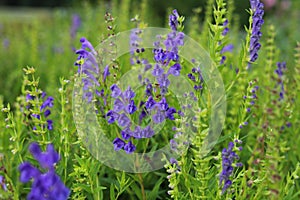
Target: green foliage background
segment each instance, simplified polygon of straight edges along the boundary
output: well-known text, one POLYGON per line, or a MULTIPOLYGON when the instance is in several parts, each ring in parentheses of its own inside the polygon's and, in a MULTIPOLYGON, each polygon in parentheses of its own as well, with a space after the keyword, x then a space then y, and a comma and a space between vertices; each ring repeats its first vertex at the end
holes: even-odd
MULTIPOLYGON (((104 13, 109 10, 116 19, 116 32, 123 31, 136 27, 130 20, 138 14, 142 22, 142 26, 167 26, 168 15, 173 8, 177 8, 180 14, 186 16, 184 32, 204 46, 218 64, 220 55, 217 38, 221 33, 221 24, 214 26, 219 21, 213 18, 212 4, 220 8, 223 1, 190 1, 186 1, 114 0, 112 1, 84 2, 76 3, 73 7, 48 10, 33 10, 28 8, 27 12, 2 9, 0 14, 0 105, 4 112, 0 114, 0 143, 1 163, 7 170, 7 180, 15 193, 8 194, 7 198, 24 199, 30 188, 18 182, 17 168, 21 160, 30 158, 27 148, 29 143, 40 138, 31 133, 31 129, 23 125, 24 117, 20 111, 20 106, 24 101, 24 73, 22 69, 26 66, 34 66, 36 70, 35 77, 39 77, 39 87, 57 100, 53 113, 57 127, 48 142, 53 142, 60 153, 64 153, 64 157, 57 167, 58 174, 72 191, 71 199, 146 199, 167 199, 172 197, 167 192, 170 184, 166 177, 170 174, 164 169, 144 174, 128 174, 110 169, 102 165, 86 151, 76 133, 76 129, 72 121, 71 104, 65 104, 65 99, 71 101, 72 84, 68 84, 64 79, 72 80, 76 69, 73 65, 77 57, 73 50, 80 47, 79 39, 83 36, 90 40, 95 46, 107 37, 107 26, 104 21, 104 13), (70 36, 71 20, 74 13, 78 13, 83 20, 74 40, 70 36), (67 137, 69 143, 61 147, 61 141, 65 142, 67 137), (10 110, 6 107, 10 103, 10 110)), ((213 151, 204 159, 198 159, 197 151, 205 134, 205 128, 200 125, 207 123, 206 112, 199 113, 199 141, 195 142, 191 151, 180 160, 182 167, 182 175, 175 174, 172 180, 175 186, 173 199, 231 199, 299 199, 300 184, 299 180, 300 140, 299 134, 300 118, 299 112, 300 100, 300 44, 296 42, 300 40, 300 1, 294 0, 286 11, 279 2, 273 9, 267 10, 263 27, 262 48, 259 53, 259 58, 248 73, 243 69, 248 52, 243 48, 249 35, 244 28, 249 26, 248 20, 249 16, 246 10, 250 2, 227 0, 227 8, 231 18, 229 35, 225 42, 234 44, 235 48, 233 53, 227 55, 226 66, 219 66, 227 93, 228 114, 222 135, 213 151), (243 150, 240 157, 245 166, 234 174, 233 192, 221 197, 218 184, 221 161, 221 150, 236 137, 243 140, 243 150), (288 69, 284 80, 287 96, 285 101, 273 104, 277 99, 278 92, 274 88, 277 82, 274 72, 277 62, 286 61, 288 69), (258 101, 252 114, 248 116, 245 112, 245 103, 241 98, 250 91, 249 80, 254 82, 261 87, 258 101), (287 122, 292 122, 291 129, 279 129, 287 122), (250 124, 239 130, 239 124, 247 120, 250 124), (241 69, 240 75, 236 75, 234 69, 237 67, 241 69), (280 180, 275 179, 276 175, 280 176, 280 180), (189 190, 193 186, 194 192, 189 190)), ((172 171, 174 165, 165 167, 172 171)), ((221 21, 226 16, 220 16, 221 21)))

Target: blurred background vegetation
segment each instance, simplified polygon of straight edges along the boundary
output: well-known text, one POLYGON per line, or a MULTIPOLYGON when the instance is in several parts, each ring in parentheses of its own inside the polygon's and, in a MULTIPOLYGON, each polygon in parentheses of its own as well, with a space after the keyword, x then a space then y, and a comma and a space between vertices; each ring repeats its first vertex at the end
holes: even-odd
MULTIPOLYGON (((117 20, 117 31, 127 30, 136 26, 129 20, 138 14, 143 22, 149 26, 166 26, 167 22, 167 16, 171 8, 177 8, 180 14, 186 16, 185 25, 185 32, 193 37, 193 32, 201 32, 201 23, 203 22, 206 9, 205 8, 207 0, 191 0, 187 1, 175 0, 92 0, 87 1, 69 0, 46 0, 42 1, 36 0, 0 0, 0 93, 3 97, 5 102, 13 102, 20 93, 21 89, 22 75, 22 68, 26 66, 35 66, 37 69, 37 73, 41 78, 40 83, 41 87, 51 94, 55 94, 61 76, 68 77, 74 73, 73 64, 77 57, 74 52, 75 49, 80 47, 79 38, 83 36, 88 38, 95 45, 106 37, 106 26, 104 22, 104 13, 110 11, 117 20), (72 20, 75 14, 79 16, 81 22, 75 36, 71 36, 72 20)), ((265 20, 271 21, 276 27, 276 43, 281 49, 282 58, 288 59, 293 55, 296 42, 300 40, 299 34, 300 30, 300 0, 264 0, 266 9, 265 20)), ((240 31, 241 35, 232 35, 234 41, 242 41, 244 32, 244 26, 248 24, 248 16, 249 0, 236 0, 234 5, 229 5, 234 10, 234 14, 232 24, 240 31)))

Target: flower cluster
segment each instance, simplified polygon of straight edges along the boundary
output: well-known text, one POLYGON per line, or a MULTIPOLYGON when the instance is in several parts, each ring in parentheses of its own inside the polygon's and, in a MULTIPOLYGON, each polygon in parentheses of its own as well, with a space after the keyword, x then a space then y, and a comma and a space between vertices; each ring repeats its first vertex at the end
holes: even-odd
POLYGON ((178 33, 175 31, 173 31, 167 35, 167 39, 163 42, 166 48, 164 51, 164 49, 160 47, 160 42, 157 42, 153 45, 155 45, 155 49, 153 51, 154 55, 154 59, 156 63, 152 71, 152 75, 156 78, 158 85, 159 83, 160 91, 161 95, 165 95, 168 91, 168 86, 170 85, 170 81, 167 77, 171 74, 174 76, 180 76, 181 66, 179 62, 178 48, 179 46, 183 46, 184 42, 184 33, 180 32, 178 33), (168 70, 166 69, 165 69, 170 63, 171 62, 175 63, 171 65, 168 70))
MULTIPOLYGON (((80 41, 82 45, 80 49, 75 52, 79 55, 76 62, 75 61, 75 66, 78 66, 78 73, 85 76, 82 79, 84 93, 83 97, 89 102, 92 102, 93 92, 89 90, 92 89, 95 85, 100 87, 100 83, 98 81, 100 72, 96 57, 98 55, 91 43, 85 38, 81 38, 80 41)), ((106 73, 107 77, 108 73, 106 73)))
POLYGON ((145 105, 145 107, 147 111, 147 113, 152 115, 152 119, 154 123, 158 124, 163 122, 166 119, 175 120, 174 114, 176 113, 176 109, 172 107, 169 107, 169 106, 164 96, 161 100, 162 101, 157 102, 154 100, 152 96, 150 96, 146 102, 145 105))
MULTIPOLYGON (((224 182, 224 184, 222 188, 222 194, 224 194, 227 189, 232 185, 232 181, 230 180, 230 176, 232 175, 234 168, 233 163, 234 165, 234 162, 236 167, 241 167, 242 165, 242 163, 235 163, 235 161, 240 159, 239 158, 239 157, 234 150, 234 148, 235 144, 232 142, 229 142, 227 150, 225 147, 222 151, 222 171, 219 177, 219 184, 221 187, 224 182)), ((235 140, 234 142, 239 144, 242 142, 239 140, 235 140)), ((242 147, 237 147, 237 148, 240 152, 242 149, 242 147)))
POLYGON ((173 31, 177 31, 178 25, 179 25, 178 18, 179 20, 179 15, 176 9, 174 10, 173 10, 171 15, 169 15, 169 26, 173 31))
POLYGON ((250 39, 250 50, 249 48, 250 54, 250 62, 249 64, 257 60, 258 56, 258 52, 261 47, 261 45, 259 42, 260 39, 262 35, 261 30, 260 32, 263 23, 264 23, 263 17, 264 13, 264 9, 263 11, 264 6, 263 3, 260 2, 260 0, 250 0, 251 9, 253 13, 252 20, 252 31, 250 39))
MULTIPOLYGON (((124 140, 147 138, 151 138, 155 133, 153 129, 149 125, 143 128, 139 125, 135 125, 131 120, 130 117, 137 109, 133 99, 135 96, 135 94, 129 86, 123 93, 117 85, 113 84, 111 87, 111 96, 115 99, 113 109, 108 111, 106 115, 108 123, 111 124, 118 121, 119 126, 122 127, 121 133, 122 139, 118 137, 113 141, 114 147, 116 151, 123 149, 128 153, 132 153, 136 148, 134 144, 130 140, 127 144, 124 140)), ((175 120, 174 113, 176 113, 175 108, 169 106, 167 103, 165 98, 162 98, 160 102, 156 102, 151 95, 147 101, 143 103, 144 109, 142 112, 145 116, 140 117, 140 121, 144 117, 151 115, 152 117, 152 121, 157 124, 162 123, 166 119, 175 120)))
POLYGON ((38 161, 41 167, 45 170, 47 170, 47 172, 43 174, 38 168, 34 167, 31 163, 27 162, 22 163, 19 167, 20 173, 20 181, 25 183, 33 179, 32 188, 30 193, 28 194, 27 199, 34 200, 66 200, 71 192, 64 184, 60 179, 60 178, 55 172, 54 166, 60 160, 59 154, 55 150, 52 144, 48 144, 47 147, 46 152, 42 152, 39 145, 36 143, 30 143, 29 149, 34 158, 38 161))
MULTIPOLYGON (((42 105, 40 107, 40 112, 43 113, 44 117, 47 118, 51 114, 50 107, 51 109, 54 105, 54 98, 52 96, 48 96, 46 99, 46 92, 42 92, 41 97, 43 101, 42 105)), ((53 130, 53 121, 51 119, 47 119, 46 122, 47 122, 47 126, 46 126, 48 130, 53 130)), ((28 94, 26 96, 26 102, 28 102, 35 99, 35 96, 28 94)), ((34 112, 31 116, 40 120, 41 118, 40 114, 35 114, 34 112)), ((35 130, 38 128, 35 126, 34 125, 33 130, 35 130)), ((27 108, 29 108, 28 106, 27 108)))
MULTIPOLYGON (((123 139, 128 140, 132 135, 130 128, 132 124, 129 115, 132 115, 137 109, 133 99, 135 96, 134 90, 133 92, 131 88, 129 85, 128 89, 123 92, 121 90, 116 84, 114 84, 110 87, 112 94, 111 92, 111 97, 115 99, 113 108, 114 109, 107 112, 106 116, 109 124, 113 124, 116 120, 118 123, 123 129, 121 132, 123 139)), ((123 148, 126 152, 127 153, 132 153, 136 148, 132 142, 130 140, 127 144, 120 138, 116 138, 113 142, 114 146, 114 149, 117 151, 123 148)))
POLYGON ((279 100, 283 100, 284 98, 284 92, 285 94, 283 79, 284 72, 286 69, 286 63, 284 62, 280 63, 279 61, 277 64, 277 70, 276 68, 275 72, 278 76, 278 79, 277 88, 279 85, 280 89, 279 96, 279 100))

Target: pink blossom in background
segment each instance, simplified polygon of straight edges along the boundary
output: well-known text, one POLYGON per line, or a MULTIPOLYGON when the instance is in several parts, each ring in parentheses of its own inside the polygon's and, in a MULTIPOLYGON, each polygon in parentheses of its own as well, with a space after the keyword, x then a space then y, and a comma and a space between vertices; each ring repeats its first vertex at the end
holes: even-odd
POLYGON ((266 9, 270 9, 270 8, 274 7, 277 1, 278 0, 263 0, 264 6, 265 4, 266 9))

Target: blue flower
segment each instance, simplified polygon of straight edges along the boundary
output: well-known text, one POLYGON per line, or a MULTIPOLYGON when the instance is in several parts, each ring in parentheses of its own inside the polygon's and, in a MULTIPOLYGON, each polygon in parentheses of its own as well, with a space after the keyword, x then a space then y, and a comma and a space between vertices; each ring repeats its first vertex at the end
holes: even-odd
POLYGON ((29 147, 30 152, 39 163, 41 167, 47 170, 44 174, 39 170, 28 162, 23 162, 25 163, 20 164, 19 168, 20 172, 20 181, 25 183, 33 179, 32 187, 30 192, 27 197, 27 199, 38 200, 51 200, 55 199, 60 200, 66 200, 70 194, 70 190, 61 182, 60 177, 55 173, 54 166, 58 162, 60 158, 58 153, 54 149, 52 144, 47 145, 47 150, 43 153, 37 143, 32 143, 29 147))
POLYGON ((129 104, 127 105, 126 110, 129 114, 133 114, 137 109, 137 107, 135 105, 133 100, 130 100, 129 104))
POLYGON ((228 26, 227 28, 229 22, 227 18, 223 23, 224 31, 223 29, 222 35, 225 36, 228 34, 229 30, 228 26))
POLYGON ((166 74, 162 74, 158 79, 158 83, 159 83, 161 88, 163 87, 167 87, 166 88, 170 85, 170 80, 168 79, 168 75, 166 74))
POLYGON ((125 143, 122 139, 118 138, 116 138, 116 140, 115 138, 113 142, 114 146, 114 150, 117 151, 118 151, 124 147, 125 143))
POLYGON ((249 48, 250 54, 250 62, 248 66, 249 67, 251 62, 253 62, 257 60, 258 56, 258 52, 261 46, 261 45, 259 42, 260 39, 262 35, 261 30, 260 32, 263 23, 264 23, 263 17, 264 13, 264 9, 263 11, 264 6, 263 3, 260 2, 260 0, 250 0, 251 10, 253 11, 252 22, 252 31, 250 41, 250 50, 249 48))
POLYGON ((106 116, 108 119, 108 123, 111 124, 115 122, 119 117, 119 114, 111 110, 106 114, 106 116))
POLYGON ((128 100, 134 98, 135 96, 135 94, 132 90, 130 86, 129 85, 126 91, 125 89, 125 92, 123 94, 124 98, 128 100))
POLYGON ((53 121, 51 120, 47 120, 47 126, 48 130, 53 130, 53 121))
MULTIPOLYGON (((219 185, 221 186, 223 182, 224 184, 222 188, 222 194, 224 194, 226 190, 230 187, 232 183, 230 179, 230 177, 232 174, 234 169, 233 167, 233 163, 237 160, 239 160, 239 157, 233 149, 234 148, 234 144, 233 142, 229 142, 227 150, 226 148, 223 149, 222 154, 222 171, 219 177, 219 185)), ((243 166, 241 165, 243 164, 239 163, 235 166, 243 166)))
POLYGON ((149 126, 146 126, 142 131, 142 138, 151 138, 155 133, 153 129, 149 126))
POLYGON ((146 102, 145 105, 146 108, 152 110, 150 109, 154 108, 155 104, 156 106, 156 101, 154 100, 152 96, 150 96, 146 102))
MULTIPOLYGON (((34 100, 35 98, 35 96, 28 94, 26 96, 26 102, 31 101, 29 100, 34 100)), ((43 98, 43 97, 42 96, 42 98, 43 98)))
POLYGON ((151 138, 155 133, 153 129, 149 126, 148 126, 143 129, 139 126, 136 126, 134 131, 129 133, 131 134, 131 136, 137 139, 146 138, 151 138))
POLYGON ((152 75, 156 77, 162 76, 161 75, 164 73, 164 69, 162 68, 157 64, 156 64, 152 72, 152 75))
POLYGON ((122 94, 122 92, 119 87, 115 84, 113 84, 110 88, 112 92, 111 96, 114 98, 116 98, 122 94))
POLYGON ((118 121, 119 125, 123 127, 127 127, 130 123, 130 120, 125 113, 123 113, 119 116, 118 121))
POLYGON ((157 113, 153 115, 152 118, 155 124, 156 123, 161 123, 165 120, 165 116, 164 112, 163 112, 159 110, 156 112, 157 113))
POLYGON ((175 76, 179 76, 180 75, 181 65, 179 63, 175 63, 174 65, 170 67, 168 73, 174 75, 175 76))
POLYGON ((127 140, 130 139, 131 135, 133 134, 129 128, 127 128, 121 131, 121 136, 122 134, 123 139, 127 140))
POLYGON ((224 46, 220 52, 222 54, 226 52, 232 52, 232 51, 234 47, 232 44, 227 44, 229 45, 224 46))
POLYGON ((154 60, 158 63, 164 64, 164 63, 167 58, 167 53, 161 48, 157 48, 159 49, 155 49, 153 50, 154 56, 154 60))
POLYGON ((151 83, 148 83, 146 86, 146 92, 145 90, 146 96, 151 96, 152 94, 152 92, 153 88, 151 83))
POLYGON ((176 9, 174 10, 173 11, 171 15, 169 15, 169 25, 172 30, 176 31, 178 26, 178 21, 179 15, 176 9))
POLYGON ((129 154, 130 154, 136 150, 136 147, 130 140, 124 147, 125 152, 129 154))
MULTIPOLYGON (((80 41, 82 45, 81 44, 81 49, 77 50, 76 53, 78 56, 76 63, 75 61, 75 66, 78 66, 78 74, 80 74, 84 75, 82 79, 83 85, 84 83, 83 90, 87 91, 91 88, 93 89, 94 85, 99 86, 100 86, 100 84, 98 80, 100 75, 99 72, 99 67, 97 61, 97 55, 98 55, 91 43, 85 38, 81 38, 80 41)), ((84 94, 88 92, 84 92, 83 97, 89 102, 91 102, 93 96, 92 93, 86 94, 84 94)))
POLYGON ((40 163, 41 167, 49 169, 53 169, 54 168, 54 164, 58 162, 60 159, 59 155, 55 150, 52 144, 47 145, 47 147, 46 152, 42 152, 39 145, 36 143, 31 143, 30 147, 29 145, 29 150, 35 159, 40 163))
POLYGON ((53 107, 53 103, 54 99, 53 97, 49 96, 43 103, 40 108, 42 110, 43 110, 47 107, 51 107, 49 108, 53 107))
POLYGON ((114 109, 112 109, 116 112, 119 112, 123 110, 125 107, 124 103, 122 101, 122 99, 121 101, 118 97, 114 102, 114 109))
POLYGON ((44 116, 47 117, 51 114, 51 112, 48 108, 44 113, 44 116))
POLYGON ((169 107, 165 97, 163 97, 160 102, 157 103, 159 104, 157 104, 160 110, 162 111, 166 111, 169 107))
POLYGON ((167 118, 171 120, 175 120, 174 114, 176 113, 176 109, 171 107, 169 108, 168 108, 165 114, 167 118))
MULTIPOLYGON (((40 107, 40 112, 43 113, 45 118, 47 118, 49 117, 51 113, 50 109, 46 109, 48 108, 52 108, 54 105, 54 98, 50 96, 46 98, 46 100, 44 100, 45 98, 46 96, 46 92, 42 92, 41 97, 44 101, 40 107)), ((47 126, 46 126, 48 130, 52 130, 53 128, 53 121, 49 119, 45 122, 47 122, 47 126)), ((27 94, 26 97, 26 101, 32 100, 36 99, 34 98, 36 97, 29 94, 27 94)), ((41 116, 42 115, 33 113, 31 116, 39 120, 41 120, 41 116)), ((36 127, 34 127, 33 130, 36 130, 36 127)), ((29 108, 30 108, 30 105, 26 107, 29 108)), ((44 127, 46 127, 43 125, 39 125, 44 127)))

